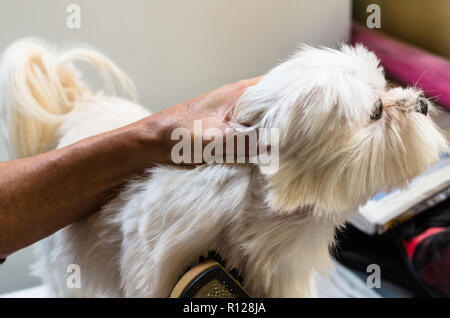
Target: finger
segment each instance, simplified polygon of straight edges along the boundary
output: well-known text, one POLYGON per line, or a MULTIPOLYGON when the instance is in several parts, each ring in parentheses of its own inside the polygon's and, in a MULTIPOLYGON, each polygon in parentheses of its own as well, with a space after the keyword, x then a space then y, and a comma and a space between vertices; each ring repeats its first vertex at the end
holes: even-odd
POLYGON ((264 76, 262 75, 260 76, 249 79, 246 80, 246 84, 249 86, 253 86, 259 83, 259 82, 264 76))
POLYGON ((245 91, 248 88, 257 84, 263 77, 264 76, 260 76, 249 79, 240 81, 244 85, 240 87, 239 94, 234 96, 234 102, 228 105, 225 116, 224 120, 227 121, 231 120, 232 114, 233 111, 236 105, 236 103, 245 91))

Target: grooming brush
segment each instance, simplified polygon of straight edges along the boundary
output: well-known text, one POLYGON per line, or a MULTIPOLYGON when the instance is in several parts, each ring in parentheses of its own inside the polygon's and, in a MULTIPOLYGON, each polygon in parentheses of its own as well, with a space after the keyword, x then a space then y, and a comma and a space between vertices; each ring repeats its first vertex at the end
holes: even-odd
POLYGON ((229 272, 226 271, 223 265, 224 263, 217 253, 213 252, 209 252, 207 258, 200 257, 199 264, 187 270, 178 282, 171 293, 169 298, 250 298, 249 294, 245 291, 240 282, 242 281, 238 274, 237 270, 234 269, 229 272))

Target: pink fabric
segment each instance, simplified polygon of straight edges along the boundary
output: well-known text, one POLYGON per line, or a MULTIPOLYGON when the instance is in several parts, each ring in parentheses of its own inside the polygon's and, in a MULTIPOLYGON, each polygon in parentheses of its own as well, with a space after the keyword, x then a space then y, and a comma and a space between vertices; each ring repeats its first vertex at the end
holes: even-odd
POLYGON ((423 50, 390 37, 382 33, 369 29, 357 24, 353 24, 352 31, 352 44, 360 43, 376 54, 380 60, 385 70, 389 75, 405 84, 414 85, 421 88, 427 96, 432 97, 444 106, 450 109, 450 61, 446 59, 432 54, 423 50))

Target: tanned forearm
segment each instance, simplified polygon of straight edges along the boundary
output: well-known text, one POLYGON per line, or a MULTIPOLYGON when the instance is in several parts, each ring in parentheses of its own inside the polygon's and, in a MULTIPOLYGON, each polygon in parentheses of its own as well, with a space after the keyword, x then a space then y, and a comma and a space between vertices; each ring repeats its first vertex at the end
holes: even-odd
POLYGON ((139 174, 153 162, 163 162, 158 131, 158 123, 146 118, 146 126, 155 125, 154 129, 142 129, 143 123, 139 123, 86 139, 69 146, 32 157, 0 163, 0 260, 13 252, 47 236, 61 228, 96 210, 105 202, 110 192, 135 175, 139 174))
POLYGON ((195 134, 193 127, 194 120, 202 120, 204 129, 215 127, 223 131, 230 127, 226 123, 236 102, 246 88, 257 83, 260 77, 227 85, 206 94, 143 119, 126 127, 86 139, 72 145, 35 156, 27 158, 0 163, 0 259, 49 235, 89 214, 98 210, 111 196, 114 191, 132 177, 140 174, 147 168, 156 163, 172 163, 170 156, 172 147, 175 142, 171 140, 171 133, 175 128, 183 127, 195 134))

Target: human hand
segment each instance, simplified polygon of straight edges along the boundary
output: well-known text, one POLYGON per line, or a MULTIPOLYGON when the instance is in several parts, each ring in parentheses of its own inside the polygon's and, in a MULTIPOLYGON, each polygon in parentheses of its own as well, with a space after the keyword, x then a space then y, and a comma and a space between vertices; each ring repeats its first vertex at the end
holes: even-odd
MULTIPOLYGON (((204 133, 207 129, 214 128, 218 129, 221 133, 223 140, 227 137, 227 134, 234 133, 234 128, 227 123, 231 118, 232 112, 238 100, 248 87, 254 86, 261 80, 262 76, 246 80, 243 80, 223 86, 208 93, 167 109, 149 117, 152 122, 158 120, 160 148, 164 153, 165 162, 174 162, 170 157, 172 148, 178 141, 171 138, 173 131, 178 128, 186 128, 191 137, 192 144, 197 140, 201 140, 203 147, 214 138, 208 138, 204 133), (202 132, 195 129, 194 121, 201 121, 202 132)), ((224 146, 225 154, 227 151, 224 146)), ((232 149, 228 152, 236 150, 232 149)))

